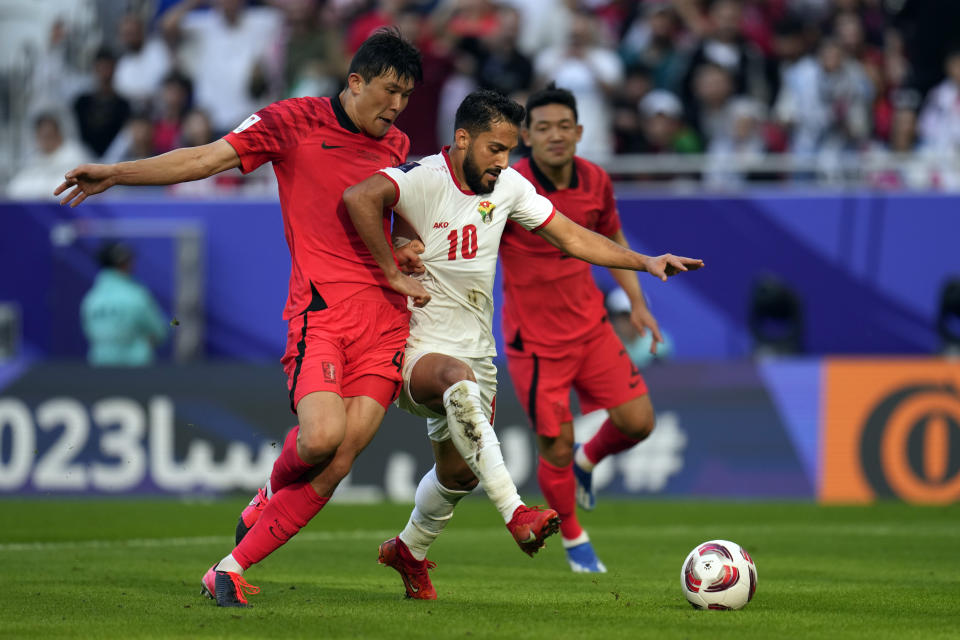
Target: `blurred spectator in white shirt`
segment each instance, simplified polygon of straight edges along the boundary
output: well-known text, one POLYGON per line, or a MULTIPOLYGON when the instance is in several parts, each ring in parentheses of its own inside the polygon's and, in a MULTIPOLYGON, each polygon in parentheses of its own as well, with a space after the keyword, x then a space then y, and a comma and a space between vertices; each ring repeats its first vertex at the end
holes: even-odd
POLYGON ((946 78, 929 93, 920 113, 919 124, 919 137, 921 146, 925 149, 951 154, 960 154, 960 48, 951 52, 946 58, 945 64, 946 78))
POLYGON ((808 57, 787 70, 783 78, 783 84, 775 106, 776 117, 792 130, 790 148, 794 153, 811 154, 821 150, 836 151, 862 148, 870 133, 870 108, 874 88, 859 62, 847 57, 842 48, 832 39, 826 38, 821 43, 816 57, 808 57))
POLYGON ((710 139, 707 150, 708 157, 704 178, 706 184, 715 189, 734 189, 744 186, 748 180, 749 172, 736 170, 744 162, 761 162, 767 149, 765 133, 766 109, 763 104, 752 98, 741 96, 731 99, 726 109, 727 126, 726 130, 710 139))
POLYGON ((559 87, 570 90, 577 99, 579 121, 588 133, 578 145, 578 154, 592 161, 603 161, 613 153, 612 116, 608 100, 623 79, 623 66, 619 57, 612 48, 599 42, 595 17, 581 10, 574 16, 567 42, 564 46, 554 47, 541 52, 535 59, 534 68, 540 84, 554 83, 559 87))
POLYGON ((118 29, 120 42, 123 50, 117 62, 114 78, 114 85, 118 93, 133 103, 136 109, 145 108, 159 89, 171 66, 171 58, 166 44, 158 37, 147 38, 144 21, 137 14, 129 13, 121 18, 118 29))
POLYGON ((270 101, 265 94, 266 82, 264 61, 278 42, 281 24, 280 13, 272 7, 246 7, 246 0, 214 0, 214 7, 208 11, 192 11, 201 4, 201 0, 184 0, 163 15, 163 28, 169 40, 179 42, 182 36, 185 40, 179 53, 182 61, 188 63, 194 84, 196 104, 209 113, 215 131, 219 134, 231 130, 251 114, 270 101))
POLYGON ((89 161, 88 155, 81 145, 75 141, 66 139, 64 135, 60 117, 51 112, 38 114, 34 121, 35 153, 14 176, 7 187, 7 196, 12 199, 24 200, 29 199, 54 200, 53 191, 63 179, 64 174, 78 165, 89 161))

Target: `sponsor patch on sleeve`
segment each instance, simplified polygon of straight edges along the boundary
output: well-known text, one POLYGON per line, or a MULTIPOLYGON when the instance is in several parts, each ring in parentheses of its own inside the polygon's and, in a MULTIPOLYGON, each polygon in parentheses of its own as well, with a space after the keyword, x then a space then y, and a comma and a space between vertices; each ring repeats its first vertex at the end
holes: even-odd
POLYGON ((241 123, 238 127, 233 130, 233 133, 238 134, 261 120, 260 116, 253 114, 241 123))

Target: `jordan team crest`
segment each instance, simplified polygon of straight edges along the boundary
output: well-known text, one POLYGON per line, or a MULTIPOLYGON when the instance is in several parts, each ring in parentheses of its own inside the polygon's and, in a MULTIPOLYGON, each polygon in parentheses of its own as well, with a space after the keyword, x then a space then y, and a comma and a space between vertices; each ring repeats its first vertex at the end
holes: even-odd
POLYGON ((481 215, 482 219, 484 223, 490 223, 492 219, 492 214, 497 205, 487 200, 479 202, 478 211, 481 215))

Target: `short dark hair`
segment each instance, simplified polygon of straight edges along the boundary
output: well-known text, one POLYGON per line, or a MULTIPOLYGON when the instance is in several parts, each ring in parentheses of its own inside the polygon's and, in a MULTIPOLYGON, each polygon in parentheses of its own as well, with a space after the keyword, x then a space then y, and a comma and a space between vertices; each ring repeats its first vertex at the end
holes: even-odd
POLYGON ((396 27, 380 28, 364 42, 357 51, 350 64, 348 73, 358 73, 366 82, 393 71, 399 79, 409 79, 419 83, 422 79, 421 54, 416 47, 404 39, 396 27))
POLYGON ((469 94, 461 103, 456 112, 454 129, 464 129, 473 136, 488 130, 495 121, 506 121, 519 128, 525 113, 524 107, 515 101, 495 91, 489 90, 478 90, 469 94))
POLYGON ((120 242, 114 241, 108 241, 101 246, 98 252, 98 261, 101 267, 119 269, 128 265, 133 259, 133 251, 126 245, 120 242))
POLYGON ((569 90, 557 87, 554 83, 550 83, 547 87, 531 94, 528 98, 526 105, 526 113, 525 126, 529 128, 531 121, 531 111, 535 108, 551 104, 559 104, 567 107, 572 110, 575 122, 578 122, 578 115, 575 96, 569 90))

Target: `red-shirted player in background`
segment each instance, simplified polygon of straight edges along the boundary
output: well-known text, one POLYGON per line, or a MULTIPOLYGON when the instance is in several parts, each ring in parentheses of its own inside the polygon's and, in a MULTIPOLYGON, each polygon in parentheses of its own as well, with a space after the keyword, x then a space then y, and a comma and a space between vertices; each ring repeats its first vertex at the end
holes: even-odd
MULTIPOLYGON (((376 32, 361 46, 351 62, 346 88, 335 98, 303 98, 280 101, 257 112, 220 140, 204 146, 180 149, 148 159, 109 165, 82 165, 67 173, 55 195, 74 187, 60 202, 73 205, 114 185, 162 185, 200 179, 237 167, 246 173, 271 160, 277 176, 286 237, 293 263, 284 317, 288 322, 287 348, 282 363, 287 374, 291 405, 300 423, 288 435, 266 485, 243 512, 237 526, 237 547, 203 576, 203 591, 221 606, 247 606, 245 594, 259 591, 244 580, 242 572, 285 543, 319 512, 377 430, 388 406, 400 390, 402 358, 409 329, 405 292, 420 306, 430 299, 417 281, 402 275, 403 282, 389 282, 352 225, 342 201, 343 190, 385 167, 403 164, 410 145, 407 136, 391 125, 404 108, 421 72, 419 51, 392 30, 376 32)), ((407 253, 402 261, 419 264, 415 254, 407 253)), ((390 219, 384 218, 385 235, 389 236, 390 219)))
MULTIPOLYGON (((518 396, 537 435, 539 453, 538 482, 548 503, 560 515, 563 543, 571 568, 577 572, 606 572, 576 516, 575 505, 592 510, 591 471, 604 457, 630 448, 648 436, 654 427, 654 414, 645 383, 607 320, 603 296, 593 280, 590 264, 570 258, 542 239, 509 222, 500 246, 504 283, 503 328, 509 372, 518 396), (577 391, 583 412, 608 408, 610 416, 592 439, 575 448, 570 398, 571 387, 577 391)), ((575 99, 569 91, 550 86, 529 96, 523 137, 532 155, 513 166, 573 221, 628 248, 617 212, 610 178, 603 169, 574 155, 584 127, 578 124, 575 99)), ((657 323, 647 308, 635 272, 611 269, 612 274, 632 301, 631 321, 640 331, 651 330, 655 345, 662 340, 657 323)))

